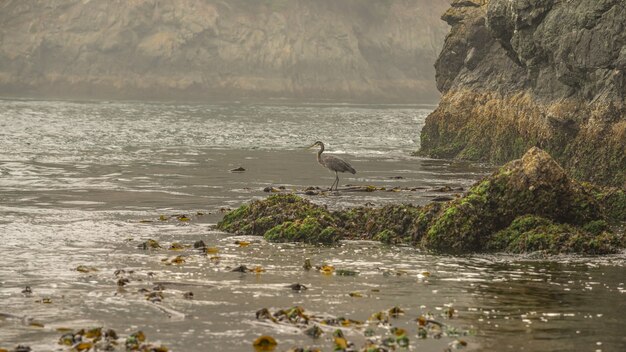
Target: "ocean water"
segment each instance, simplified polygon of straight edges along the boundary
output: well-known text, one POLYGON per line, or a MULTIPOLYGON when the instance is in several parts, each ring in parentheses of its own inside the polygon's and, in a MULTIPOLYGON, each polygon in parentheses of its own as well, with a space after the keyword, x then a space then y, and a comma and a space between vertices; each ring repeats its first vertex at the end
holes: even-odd
POLYGON ((301 326, 256 319, 256 312, 265 307, 272 312, 300 305, 310 316, 354 319, 365 323, 343 327, 346 338, 360 348, 370 336, 390 336, 392 326, 406 329, 410 342, 407 350, 436 351, 460 347, 467 350, 522 351, 619 351, 625 347, 624 254, 605 257, 543 257, 499 255, 458 257, 430 254, 410 247, 391 247, 372 242, 344 242, 334 247, 268 243, 259 238, 239 238, 215 230, 214 225, 225 212, 247 202, 267 196, 265 187, 283 187, 285 192, 299 192, 308 187, 328 188, 335 177, 316 163, 314 152, 305 148, 317 140, 325 141, 328 152, 348 160, 358 171, 355 175, 340 175, 340 185, 373 185, 398 191, 350 192, 313 196, 309 199, 335 209, 367 204, 376 206, 392 202, 426 204, 436 197, 455 196, 492 170, 492 166, 445 160, 433 160, 410 156, 419 147, 419 132, 433 106, 394 105, 192 104, 0 100, 0 289, 0 347, 10 350, 23 343, 38 351, 70 350, 57 342, 66 329, 102 327, 114 329, 122 338, 141 329, 150 342, 177 351, 215 350, 252 351, 252 342, 261 335, 272 335, 278 342, 277 351, 310 346, 332 351, 334 327, 321 325, 324 332, 317 340, 305 334, 301 326), (301 267, 306 257, 315 265, 325 264, 359 273, 354 276, 328 275, 301 267), (444 324, 440 336, 431 331, 425 340, 418 335, 419 315, 444 324), (405 313, 386 324, 367 320, 375 313, 399 306, 405 313), (200 239, 216 251, 204 256, 191 245, 200 239), (164 248, 146 251, 137 247, 151 238, 164 248), (240 265, 264 268, 260 273, 231 272, 240 265), (287 286, 299 283, 309 288, 298 293, 287 286), (180 250, 167 249, 175 242, 183 245, 180 250), (185 263, 171 264, 178 255, 185 263), (240 166, 245 172, 229 172, 240 166), (32 295, 22 292, 29 285, 32 295), (252 242, 242 247, 236 241, 252 242), (183 295, 193 291, 192 300, 183 295))

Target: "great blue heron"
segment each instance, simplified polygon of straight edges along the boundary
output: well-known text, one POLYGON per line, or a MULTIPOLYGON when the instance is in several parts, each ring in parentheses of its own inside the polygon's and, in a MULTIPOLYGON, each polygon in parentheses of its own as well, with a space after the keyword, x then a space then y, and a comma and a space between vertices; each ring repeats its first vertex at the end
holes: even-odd
POLYGON ((334 185, 336 192, 338 185, 339 181, 338 172, 349 172, 356 175, 356 170, 347 162, 339 158, 329 155, 323 155, 324 149, 325 149, 324 145, 321 141, 317 141, 308 148, 311 148, 317 146, 321 147, 320 148, 317 154, 317 159, 320 165, 330 170, 335 172, 336 178, 332 185, 331 184, 330 190, 332 191, 334 185))

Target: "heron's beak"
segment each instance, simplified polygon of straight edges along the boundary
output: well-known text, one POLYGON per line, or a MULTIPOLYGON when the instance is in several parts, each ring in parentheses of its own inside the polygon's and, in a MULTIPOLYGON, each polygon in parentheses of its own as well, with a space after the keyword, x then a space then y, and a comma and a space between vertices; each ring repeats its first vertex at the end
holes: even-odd
POLYGON ((310 146, 306 147, 306 149, 311 149, 315 147, 316 145, 317 144, 313 144, 310 146))

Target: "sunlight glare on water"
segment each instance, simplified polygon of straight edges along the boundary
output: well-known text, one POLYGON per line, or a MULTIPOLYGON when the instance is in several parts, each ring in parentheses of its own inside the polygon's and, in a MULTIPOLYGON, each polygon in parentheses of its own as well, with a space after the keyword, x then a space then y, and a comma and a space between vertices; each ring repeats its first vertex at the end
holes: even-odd
MULTIPOLYGON (((531 351, 620 350, 626 343, 623 332, 624 300, 624 254, 600 258, 511 256, 498 255, 457 257, 429 254, 409 247, 389 247, 373 242, 346 242, 334 247, 268 243, 259 238, 232 237, 212 229, 223 213, 248 201, 268 196, 263 190, 266 186, 284 186, 287 191, 312 186, 328 187, 335 177, 316 164, 314 152, 303 149, 317 140, 325 141, 329 150, 350 161, 357 170, 357 175, 341 175, 341 184, 371 185, 402 188, 402 192, 343 193, 338 196, 314 197, 310 200, 335 208, 403 202, 424 205, 440 195, 454 197, 493 169, 489 166, 446 160, 431 160, 410 156, 419 146, 419 131, 432 107, 402 106, 187 104, 94 102, 90 103, 0 100, 0 235, 3 264, 0 268, 0 348, 12 349, 19 344, 29 344, 34 351, 69 350, 57 344, 61 328, 77 329, 102 326, 115 329, 122 337, 142 329, 151 341, 177 351, 205 350, 216 345, 223 351, 252 351, 252 341, 263 334, 276 337, 280 352, 296 346, 315 346, 332 351, 332 328, 324 326, 320 339, 311 338, 295 327, 256 319, 255 313, 264 307, 273 312, 299 305, 309 314, 366 321, 374 313, 400 307, 405 313, 390 322, 408 331, 411 351, 442 351, 459 339, 467 342, 466 350, 531 351), (422 315, 444 324, 446 333, 439 338, 420 339, 416 319, 422 315), (335 268, 357 272, 356 276, 327 275, 301 268, 306 257, 317 267, 327 263, 335 268), (205 256, 191 246, 200 239, 216 251, 205 256), (162 249, 147 251, 137 247, 150 238, 160 242, 162 249), (265 269, 259 274, 231 272, 240 265, 265 269), (163 289, 159 303, 145 299, 156 288, 163 289), (309 289, 297 293, 287 286, 300 283, 309 289), (229 173, 230 168, 245 167, 244 173, 229 173), (176 242, 184 247, 180 250, 167 249, 176 242), (250 241, 249 246, 237 246, 236 240, 250 241), (32 295, 21 293, 27 285, 32 288, 32 295), (171 264, 179 254, 185 263, 171 264), (79 266, 94 268, 87 272, 78 271, 79 266), (184 213, 190 221, 176 219, 184 213), (184 298, 191 291, 194 299, 184 298)), ((346 337, 359 347, 366 341, 366 328, 345 328, 346 337)), ((374 334, 390 334, 389 327, 370 323, 374 334)))

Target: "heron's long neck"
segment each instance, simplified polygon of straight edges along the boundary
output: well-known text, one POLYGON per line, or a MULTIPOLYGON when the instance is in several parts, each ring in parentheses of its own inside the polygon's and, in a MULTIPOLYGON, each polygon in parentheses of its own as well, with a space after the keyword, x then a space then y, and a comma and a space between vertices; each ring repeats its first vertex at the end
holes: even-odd
POLYGON ((319 163, 321 159, 321 156, 324 150, 324 146, 322 145, 321 144, 320 149, 317 154, 317 159, 319 163))

